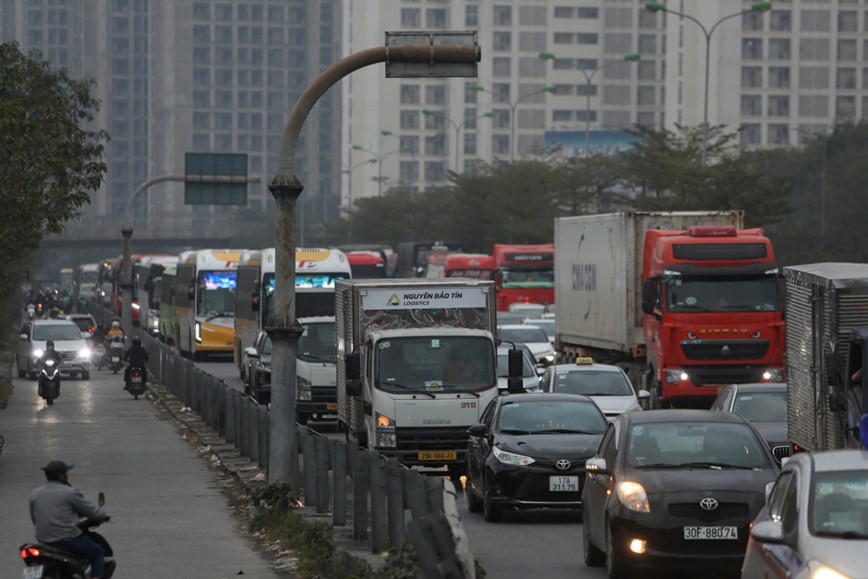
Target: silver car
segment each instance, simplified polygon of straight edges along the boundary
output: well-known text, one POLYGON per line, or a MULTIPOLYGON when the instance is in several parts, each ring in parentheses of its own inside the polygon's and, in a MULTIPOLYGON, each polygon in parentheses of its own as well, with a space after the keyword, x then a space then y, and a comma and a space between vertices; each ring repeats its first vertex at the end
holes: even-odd
POLYGON ((765 506, 753 522, 741 576, 745 579, 772 577, 787 577, 799 579, 841 579, 865 577, 868 545, 868 452, 857 450, 835 451, 797 454, 787 460, 770 490, 765 506))
MULTIPOLYGON (((516 346, 523 352, 522 380, 524 389, 529 392, 534 392, 538 390, 539 386, 539 374, 541 371, 537 366, 532 354, 526 346, 520 344, 516 346)), ((511 347, 506 345, 501 345, 497 351, 497 373, 498 387, 499 391, 506 391, 508 386, 508 378, 509 374, 508 361, 508 353, 511 347)))
POLYGON ((81 331, 74 321, 65 319, 52 319, 28 321, 20 328, 16 359, 18 378, 28 377, 35 380, 37 376, 37 361, 43 356, 47 340, 53 340, 56 350, 61 356, 61 372, 72 376, 77 374, 83 379, 89 379, 91 350, 81 331))
POLYGON ((650 399, 650 392, 643 390, 635 391, 628 377, 619 367, 595 363, 589 358, 578 358, 576 364, 558 364, 547 369, 541 381, 540 391, 547 392, 580 394, 590 397, 610 421, 624 412, 641 411, 640 400, 650 399))

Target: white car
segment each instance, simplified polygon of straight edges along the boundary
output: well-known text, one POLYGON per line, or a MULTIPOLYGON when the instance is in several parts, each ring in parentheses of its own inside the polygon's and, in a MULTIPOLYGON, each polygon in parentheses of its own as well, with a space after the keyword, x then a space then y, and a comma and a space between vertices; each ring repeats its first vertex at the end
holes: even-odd
POLYGON ((61 372, 72 376, 76 375, 86 380, 90 378, 91 358, 91 350, 81 331, 74 321, 67 319, 51 319, 47 320, 36 320, 25 322, 20 329, 16 357, 17 373, 19 378, 29 377, 32 381, 37 378, 38 364, 44 353, 47 341, 52 339, 56 350, 61 356, 61 372))
POLYGON ((576 364, 558 364, 547 369, 542 379, 540 388, 541 392, 569 393, 585 395, 591 398, 610 421, 623 413, 641 410, 640 401, 650 398, 650 392, 641 389, 637 394, 626 374, 619 367, 594 363, 591 358, 578 358, 576 364))
MULTIPOLYGON (((532 355, 526 347, 518 345, 516 346, 523 351, 523 358, 522 373, 521 377, 525 391, 532 392, 538 391, 540 382, 540 375, 541 371, 536 365, 532 355)), ((507 390, 509 373, 508 353, 512 346, 503 344, 497 348, 497 375, 498 389, 502 392, 507 390)))
POLYGON ((546 306, 542 304, 528 303, 513 303, 508 306, 508 312, 521 315, 528 318, 541 318, 546 310, 546 306))
POLYGON ((532 353, 538 364, 549 365, 553 363, 555 358, 555 353, 552 344, 543 330, 535 326, 524 324, 510 324, 497 327, 497 337, 506 342, 519 343, 526 345, 532 353))
POLYGON ((523 324, 538 327, 544 331, 550 342, 553 346, 555 338, 555 318, 545 319, 538 319, 528 318, 523 320, 523 324))

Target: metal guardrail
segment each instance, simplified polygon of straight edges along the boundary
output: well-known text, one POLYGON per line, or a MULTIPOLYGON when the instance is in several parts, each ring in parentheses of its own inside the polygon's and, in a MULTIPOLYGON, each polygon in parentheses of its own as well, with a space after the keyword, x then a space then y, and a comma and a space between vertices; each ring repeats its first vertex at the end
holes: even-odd
MULTIPOLYGON (((351 518, 354 540, 368 542, 373 553, 400 546, 406 537, 411 540, 426 578, 476 578, 475 563, 456 506, 456 490, 451 481, 429 476, 401 465, 395 457, 390 458, 343 440, 330 440, 305 425, 296 424, 302 481, 292 481, 303 490, 303 504, 323 514, 331 512, 333 526, 346 527, 351 518)), ((150 359, 149 370, 153 376, 225 440, 264 469, 268 469, 270 412, 251 398, 198 368, 174 349, 138 328, 133 328, 129 334, 141 337, 150 359)), ((116 315, 95 303, 89 303, 90 313, 107 327, 116 315)))

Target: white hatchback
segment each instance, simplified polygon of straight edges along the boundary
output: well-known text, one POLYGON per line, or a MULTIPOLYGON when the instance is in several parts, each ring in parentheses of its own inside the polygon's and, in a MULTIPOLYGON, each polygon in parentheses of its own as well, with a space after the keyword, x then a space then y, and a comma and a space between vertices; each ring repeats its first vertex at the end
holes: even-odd
POLYGON ((591 358, 578 358, 576 364, 560 364, 548 368, 541 381, 540 390, 544 392, 569 393, 585 395, 591 398, 609 421, 623 413, 641 410, 640 401, 650 398, 650 392, 643 390, 636 392, 626 374, 617 366, 594 363, 591 358))

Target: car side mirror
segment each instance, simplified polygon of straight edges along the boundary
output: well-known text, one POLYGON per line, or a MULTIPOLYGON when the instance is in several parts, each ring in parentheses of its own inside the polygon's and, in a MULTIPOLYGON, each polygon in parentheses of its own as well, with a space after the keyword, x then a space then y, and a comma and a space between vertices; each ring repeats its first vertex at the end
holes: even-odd
POLYGON ((477 424, 472 426, 467 429, 467 435, 474 437, 485 437, 487 429, 484 424, 477 424))
POLYGON ((351 352, 346 354, 344 359, 345 363, 345 374, 347 381, 358 380, 361 378, 361 358, 359 352, 351 352))
POLYGON ((592 474, 609 474, 605 458, 595 457, 592 458, 587 460, 585 467, 586 472, 592 474))
POLYGON ((249 347, 245 349, 245 354, 249 357, 247 358, 258 359, 259 355, 257 351, 254 347, 249 347))
POLYGON ((511 348, 508 352, 508 376, 511 378, 521 378, 523 373, 523 366, 524 360, 522 351, 516 348, 511 348))
POLYGON ((765 543, 778 544, 784 542, 784 531, 781 523, 777 521, 769 520, 756 523, 751 530, 751 537, 757 541, 765 543))
POLYGON ((651 393, 647 390, 639 390, 637 394, 637 398, 641 401, 650 399, 651 395, 651 393))
POLYGON ((775 485, 775 481, 769 481, 765 486, 765 499, 767 505, 769 503, 768 502, 775 485))
POLYGON ((103 492, 99 492, 98 497, 98 505, 101 509, 105 504, 105 495, 103 492))
POLYGON ((542 377, 545 373, 546 369, 543 367, 536 367, 535 369, 537 376, 538 376, 542 377))

